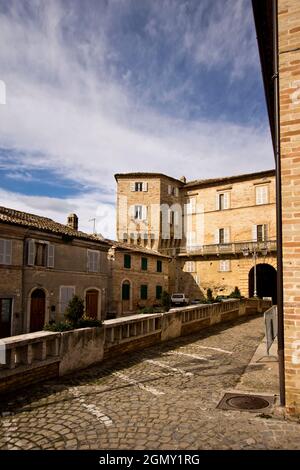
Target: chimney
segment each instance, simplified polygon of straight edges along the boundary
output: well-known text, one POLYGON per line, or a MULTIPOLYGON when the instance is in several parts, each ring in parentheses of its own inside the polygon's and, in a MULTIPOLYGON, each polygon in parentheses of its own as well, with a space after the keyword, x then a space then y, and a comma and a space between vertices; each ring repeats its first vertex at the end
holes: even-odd
POLYGON ((180 177, 180 181, 184 183, 185 185, 186 181, 186 177, 185 176, 181 176, 183 177, 180 177))
POLYGON ((73 214, 69 214, 67 221, 67 225, 74 230, 78 231, 78 216, 76 214, 72 213, 73 214))

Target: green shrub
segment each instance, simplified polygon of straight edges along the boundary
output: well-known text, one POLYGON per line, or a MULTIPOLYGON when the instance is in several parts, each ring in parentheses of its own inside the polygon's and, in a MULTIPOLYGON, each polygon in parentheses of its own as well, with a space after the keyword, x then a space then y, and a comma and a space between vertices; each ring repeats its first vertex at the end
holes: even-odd
POLYGON ((55 332, 59 332, 68 331, 73 329, 73 327, 69 322, 63 321, 61 321, 57 323, 48 323, 44 325, 43 330, 48 331, 55 332))
POLYGON ((214 301, 213 292, 212 294, 212 290, 213 289, 209 288, 207 290, 207 300, 208 302, 212 302, 214 301))
POLYGON ((74 295, 72 299, 70 301, 68 305, 65 314, 65 318, 73 325, 71 326, 77 327, 79 320, 83 318, 84 312, 84 303, 83 299, 78 296, 74 295))
POLYGON ((230 293, 229 297, 231 298, 235 298, 239 299, 242 298, 241 292, 240 291, 238 287, 236 286, 234 290, 230 293))
POLYGON ((78 322, 78 328, 97 327, 103 326, 102 325, 102 321, 97 319, 86 316, 83 316, 78 322))

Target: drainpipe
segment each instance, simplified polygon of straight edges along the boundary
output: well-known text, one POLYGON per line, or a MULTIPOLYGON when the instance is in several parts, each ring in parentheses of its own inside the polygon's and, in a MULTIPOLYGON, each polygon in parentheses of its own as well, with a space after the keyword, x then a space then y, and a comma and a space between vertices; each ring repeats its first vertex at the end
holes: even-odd
POLYGON ((283 304, 283 274, 282 251, 282 205, 281 182, 280 140, 280 115, 279 92, 279 78, 278 55, 278 0, 273 0, 273 59, 274 73, 273 77, 274 85, 274 145, 276 172, 276 214, 277 236, 277 300, 278 322, 278 350, 279 372, 280 398, 280 405, 285 407, 285 381, 284 358, 284 327, 283 304))

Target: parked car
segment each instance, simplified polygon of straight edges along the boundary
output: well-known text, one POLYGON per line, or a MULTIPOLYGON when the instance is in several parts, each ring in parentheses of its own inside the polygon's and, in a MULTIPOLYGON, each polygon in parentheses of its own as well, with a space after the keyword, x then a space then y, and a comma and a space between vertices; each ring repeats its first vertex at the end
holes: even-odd
POLYGON ((171 300, 172 304, 177 305, 188 305, 189 303, 189 298, 183 293, 175 293, 171 295, 171 300))

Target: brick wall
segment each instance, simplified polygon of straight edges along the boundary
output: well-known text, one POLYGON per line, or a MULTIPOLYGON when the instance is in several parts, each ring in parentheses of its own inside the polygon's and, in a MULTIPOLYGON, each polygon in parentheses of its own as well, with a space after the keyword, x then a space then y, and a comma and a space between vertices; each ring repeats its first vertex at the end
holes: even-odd
POLYGON ((300 49, 300 0, 278 0, 279 45, 279 73, 280 95, 280 122, 282 181, 283 253, 284 313, 285 339, 286 404, 288 412, 300 414, 300 355, 299 351, 300 347, 300 49))

